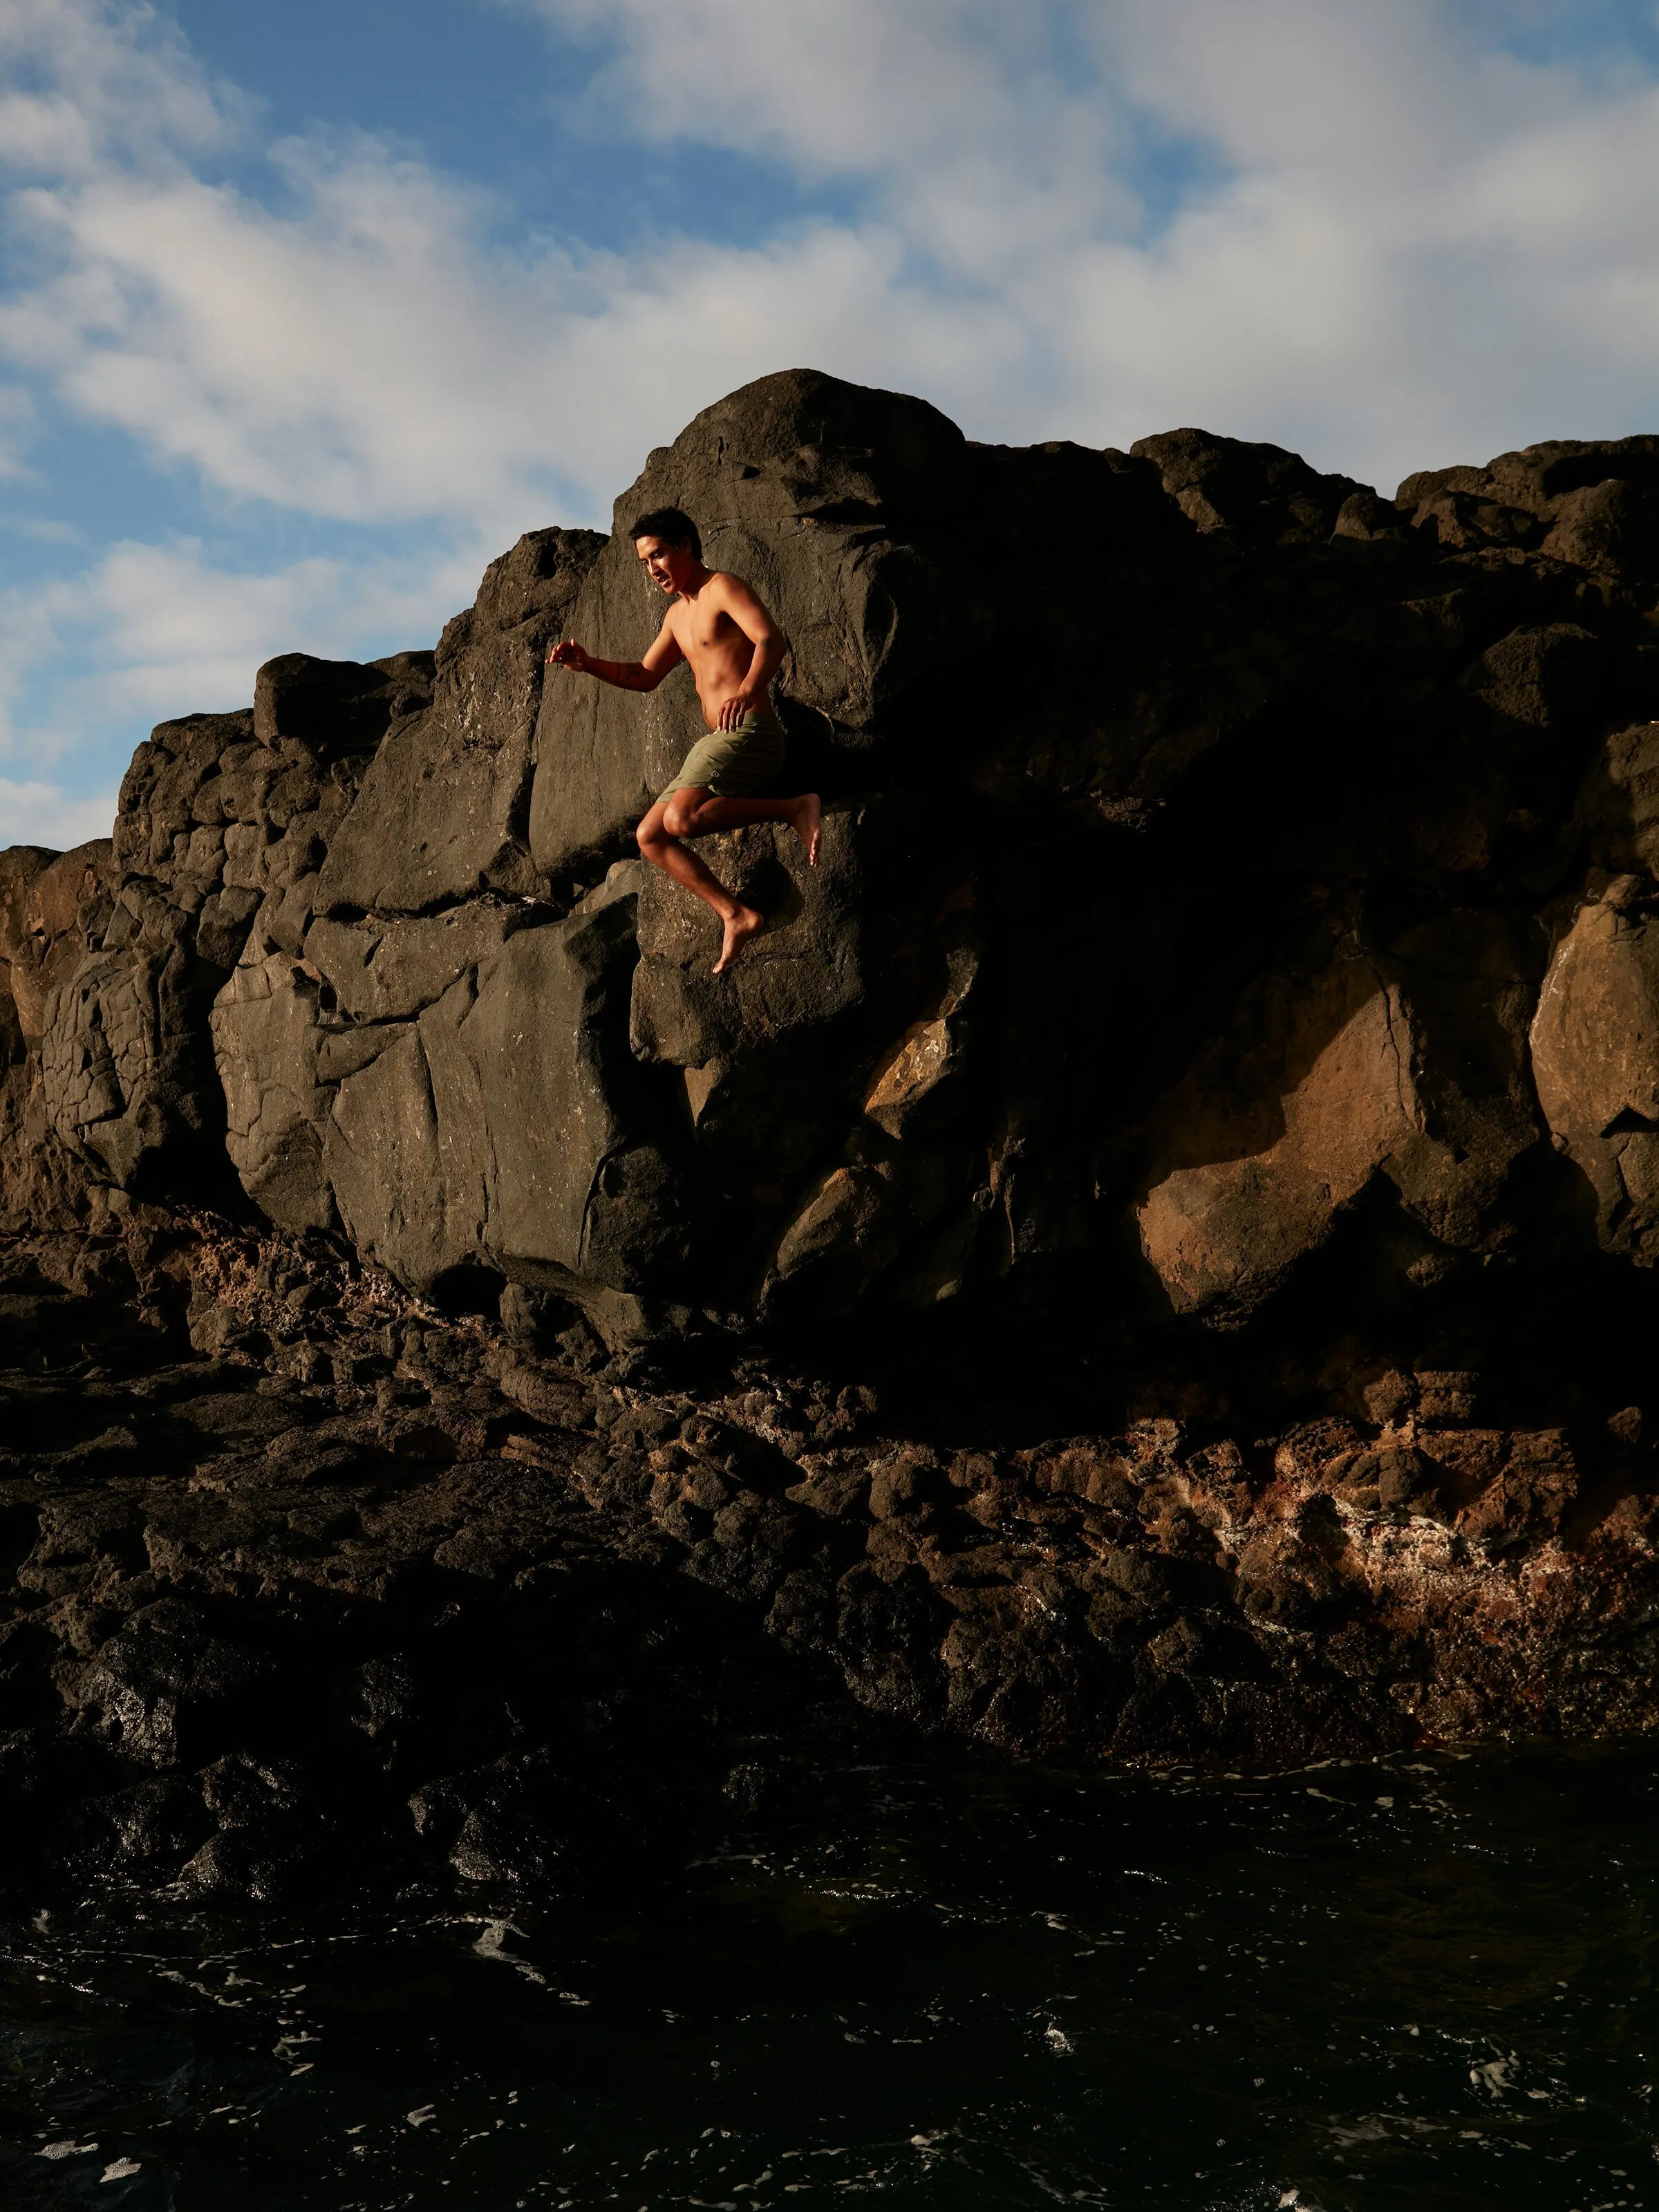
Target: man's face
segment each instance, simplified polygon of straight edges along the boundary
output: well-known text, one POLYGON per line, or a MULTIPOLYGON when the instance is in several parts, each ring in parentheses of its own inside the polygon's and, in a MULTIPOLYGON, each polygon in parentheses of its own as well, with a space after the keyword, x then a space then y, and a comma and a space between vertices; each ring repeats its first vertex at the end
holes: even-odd
POLYGON ((635 541, 637 556, 652 578, 665 592, 672 595, 686 588, 699 565, 688 544, 676 544, 657 536, 646 536, 635 541))

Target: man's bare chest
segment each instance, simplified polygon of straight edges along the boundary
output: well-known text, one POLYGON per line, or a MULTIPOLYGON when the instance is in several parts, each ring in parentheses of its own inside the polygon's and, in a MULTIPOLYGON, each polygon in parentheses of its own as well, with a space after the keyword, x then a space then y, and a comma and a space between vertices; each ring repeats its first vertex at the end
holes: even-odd
POLYGON ((694 662, 726 658, 743 636, 738 624, 723 612, 700 613, 697 610, 683 607, 674 625, 676 638, 689 661, 694 662))

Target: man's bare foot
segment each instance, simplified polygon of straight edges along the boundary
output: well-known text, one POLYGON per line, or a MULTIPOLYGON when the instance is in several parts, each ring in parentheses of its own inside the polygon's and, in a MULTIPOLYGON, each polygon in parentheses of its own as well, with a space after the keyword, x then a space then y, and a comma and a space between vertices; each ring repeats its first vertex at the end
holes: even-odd
POLYGON ((807 848, 809 865, 816 866, 818 861, 823 809, 820 796, 815 793, 808 793, 796 801, 791 822, 796 834, 807 848))
POLYGON ((744 945, 764 929, 764 916, 756 909, 738 906, 724 922, 722 945, 720 957, 712 972, 717 975, 730 966, 744 945))

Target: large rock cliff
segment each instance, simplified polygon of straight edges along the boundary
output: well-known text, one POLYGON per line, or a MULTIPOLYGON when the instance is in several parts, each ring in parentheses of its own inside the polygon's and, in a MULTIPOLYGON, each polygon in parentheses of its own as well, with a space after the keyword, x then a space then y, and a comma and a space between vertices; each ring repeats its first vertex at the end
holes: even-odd
POLYGON ((766 378, 701 415, 619 500, 617 534, 543 530, 498 561, 436 647, 364 667, 289 655, 261 670, 252 712, 164 724, 134 758, 111 848, 4 858, 15 1217, 78 1168, 141 1196, 245 1197, 280 1227, 333 1233, 422 1293, 490 1296, 509 1283, 583 1305, 613 1338, 689 1327, 915 1329, 948 1317, 1013 1316, 1115 1344, 1182 1318, 1234 1325, 1288 1296, 1318 1249, 1342 1239, 1352 1296, 1385 1302, 1516 1269, 1645 1265, 1659 1249, 1659 956, 1645 908, 1659 833, 1659 441, 1559 444, 1409 479, 1394 502, 1272 449, 1180 430, 1119 452, 974 446, 926 404, 801 372, 766 378), (767 827, 708 841, 711 864, 769 915, 768 933, 717 980, 712 917, 633 856, 631 827, 700 726, 684 671, 647 699, 542 671, 548 641, 570 633, 614 655, 641 651, 661 614, 624 526, 667 500, 699 517, 710 560, 751 577, 792 638, 779 688, 799 780, 828 796, 823 866, 767 827))
POLYGON ((29 1361, 88 1376, 83 1439, 53 1383, 17 1404, 39 1449, 0 1501, 21 1566, 0 1643, 73 1705, 65 1742, 102 1727, 98 1654, 129 1616, 170 1637, 302 1631, 324 1587, 396 1651, 507 1590, 547 1594, 568 1510, 609 1554, 702 1581, 868 1704, 1030 1750, 1290 1756, 1522 1725, 1645 1728, 1659 1565, 1651 1346, 1659 1212, 1659 439, 1551 445, 1408 479, 1392 500, 1278 450, 1180 429, 1119 452, 975 446, 925 403, 791 371, 710 408, 620 498, 616 533, 536 531, 496 562, 435 647, 361 666, 289 654, 259 671, 252 710, 164 723, 134 757, 112 843, 0 854, 0 1301, 29 1361), (751 578, 791 637, 778 689, 797 781, 826 796, 822 862, 767 825, 707 840, 706 857, 769 927, 720 978, 712 916, 635 854, 632 827, 701 724, 684 670, 647 700, 543 669, 555 638, 635 655, 661 618, 627 525, 668 501, 698 518, 709 560, 751 578), (214 1372, 131 1376, 182 1327, 214 1372), (249 1425, 231 1382, 289 1407, 249 1425), (76 1500, 47 1528, 37 1483, 76 1500))

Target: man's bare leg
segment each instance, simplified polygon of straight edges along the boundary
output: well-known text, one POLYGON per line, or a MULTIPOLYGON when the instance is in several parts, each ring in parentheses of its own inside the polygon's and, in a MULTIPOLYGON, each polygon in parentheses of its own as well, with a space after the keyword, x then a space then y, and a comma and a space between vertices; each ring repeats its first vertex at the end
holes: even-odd
POLYGON ((761 799, 726 798, 706 794, 681 835, 700 836, 759 821, 787 822, 806 848, 810 865, 816 866, 818 860, 823 808, 819 794, 811 793, 790 798, 761 799))
POLYGON ((745 943, 764 927, 764 915, 730 896, 698 856, 679 842, 698 811, 697 803, 709 799, 706 787, 695 787, 688 791, 679 791, 656 803, 641 822, 636 835, 642 855, 712 908, 722 921, 722 950, 712 972, 723 973, 745 943))

